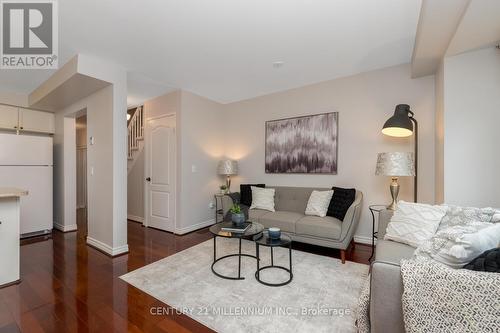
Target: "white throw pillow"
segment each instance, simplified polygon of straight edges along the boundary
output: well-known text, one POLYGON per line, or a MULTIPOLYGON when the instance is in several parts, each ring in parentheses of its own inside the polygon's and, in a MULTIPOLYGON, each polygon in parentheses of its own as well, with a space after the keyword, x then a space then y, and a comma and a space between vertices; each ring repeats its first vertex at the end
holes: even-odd
POLYGON ((308 215, 324 217, 326 216, 329 205, 333 195, 334 190, 323 191, 319 191, 313 190, 311 194, 305 211, 305 215, 308 215))
POLYGON ((397 208, 388 225, 384 239, 391 240, 417 247, 425 241, 429 239, 435 234, 440 222, 447 210, 447 206, 439 206, 417 203, 411 203, 400 201, 397 208))
POLYGON ((461 268, 486 251, 498 247, 500 240, 500 223, 482 223, 478 222, 473 225, 462 225, 454 226, 438 231, 435 236, 421 245, 416 251, 415 256, 420 257, 431 258, 453 268, 461 268))
POLYGON ((269 188, 262 188, 251 186, 252 196, 252 203, 249 209, 261 209, 270 211, 274 212, 275 210, 274 203, 275 189, 269 188))

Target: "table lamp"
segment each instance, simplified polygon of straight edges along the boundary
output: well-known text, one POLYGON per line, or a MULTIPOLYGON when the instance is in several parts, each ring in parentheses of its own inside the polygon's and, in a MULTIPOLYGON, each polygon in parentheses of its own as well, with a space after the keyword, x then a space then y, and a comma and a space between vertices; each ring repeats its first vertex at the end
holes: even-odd
POLYGON ((386 208, 394 211, 397 207, 398 197, 400 186, 398 182, 398 177, 407 176, 415 176, 414 161, 413 153, 409 152, 391 152, 387 153, 379 153, 378 156, 375 175, 388 176, 393 177, 390 186, 390 191, 392 198, 392 203, 386 208))
POLYGON ((238 165, 237 161, 233 160, 225 159, 227 160, 223 160, 219 161, 218 168, 217 170, 219 175, 225 175, 226 177, 226 181, 227 191, 230 192, 231 179, 230 176, 233 175, 237 175, 238 173, 238 165))

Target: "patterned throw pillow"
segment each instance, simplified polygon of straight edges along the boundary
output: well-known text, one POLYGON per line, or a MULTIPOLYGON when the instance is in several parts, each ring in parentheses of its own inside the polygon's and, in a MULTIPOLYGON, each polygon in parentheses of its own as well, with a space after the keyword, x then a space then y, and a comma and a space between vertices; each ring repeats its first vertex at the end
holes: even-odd
POLYGON ((252 194, 252 203, 249 209, 260 209, 267 210, 273 212, 275 211, 274 197, 275 195, 275 189, 267 188, 262 188, 251 186, 252 194))
POLYGON ((384 239, 387 239, 417 247, 425 241, 431 238, 435 233, 441 220, 445 214, 447 208, 444 206, 436 206, 418 203, 411 203, 400 201, 397 208, 388 225, 384 239))
POLYGON ((462 267, 483 252, 497 246, 500 238, 500 211, 492 208, 476 208, 468 207, 448 206, 448 210, 434 236, 420 245, 415 252, 415 257, 431 258, 453 268, 460 268, 462 267))
POLYGON ((313 190, 311 194, 305 211, 305 215, 310 215, 314 216, 325 217, 327 213, 328 207, 332 198, 334 192, 333 190, 323 191, 319 191, 313 190))
POLYGON ((444 216, 438 229, 438 231, 446 229, 450 227, 456 226, 477 225, 483 223, 495 223, 500 222, 500 210, 492 208, 459 207, 461 206, 448 205, 446 215, 444 216))

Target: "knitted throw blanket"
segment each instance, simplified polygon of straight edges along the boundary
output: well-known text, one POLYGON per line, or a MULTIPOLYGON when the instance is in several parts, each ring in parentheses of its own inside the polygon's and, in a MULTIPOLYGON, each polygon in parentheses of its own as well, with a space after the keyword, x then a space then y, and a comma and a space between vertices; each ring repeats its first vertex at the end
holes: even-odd
POLYGON ((405 328, 407 332, 465 332, 500 332, 500 274, 487 272, 476 272, 459 269, 452 269, 433 260, 401 260, 401 272, 404 289, 402 299, 405 328))

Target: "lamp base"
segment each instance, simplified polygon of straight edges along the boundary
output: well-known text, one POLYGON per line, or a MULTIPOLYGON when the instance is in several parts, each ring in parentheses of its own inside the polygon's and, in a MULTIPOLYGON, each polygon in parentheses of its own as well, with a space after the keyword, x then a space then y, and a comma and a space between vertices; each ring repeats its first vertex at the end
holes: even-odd
POLYGON ((390 190, 392 199, 392 203, 389 205, 387 207, 388 210, 396 210, 397 208, 398 196, 400 187, 398 182, 398 178, 397 177, 393 177, 390 186, 390 190))
POLYGON ((227 175, 226 181, 227 193, 231 193, 230 190, 231 183, 231 179, 229 175, 227 175))

